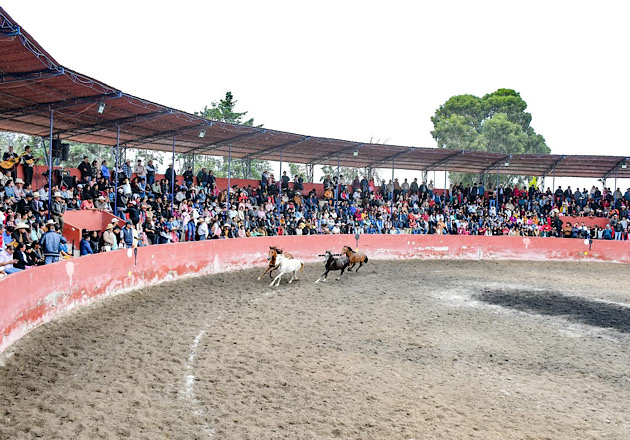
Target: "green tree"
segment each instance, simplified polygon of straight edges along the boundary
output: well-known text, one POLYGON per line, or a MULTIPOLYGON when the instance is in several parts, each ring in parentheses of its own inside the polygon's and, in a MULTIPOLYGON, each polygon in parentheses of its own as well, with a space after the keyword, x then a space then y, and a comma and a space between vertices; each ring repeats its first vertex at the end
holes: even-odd
MULTIPOLYGON (((437 109, 432 119, 434 129, 431 133, 440 148, 457 149, 496 152, 506 154, 520 154, 524 153, 549 154, 550 150, 543 136, 536 133, 531 124, 532 115, 526 111, 527 105, 518 92, 511 89, 500 89, 481 98, 471 95, 461 95, 453 96, 437 109)), ((478 175, 466 173, 450 173, 451 182, 469 184, 479 180, 478 175)), ((510 176, 501 176, 500 183, 508 183, 526 178, 525 176, 510 176)), ((484 176, 484 184, 495 185, 494 177, 484 176)))
MULTIPOLYGON (((196 112, 196 114, 211 120, 247 126, 254 126, 254 118, 244 119, 248 112, 238 112, 234 110, 238 101, 234 99, 232 92, 228 91, 223 99, 217 102, 213 101, 210 107, 205 106, 201 112, 196 112)), ((231 165, 231 175, 234 177, 260 179, 262 172, 270 167, 268 161, 252 159, 249 165, 249 177, 248 172, 247 161, 239 159, 233 159, 231 165)), ((214 156, 205 156, 195 159, 195 173, 203 167, 213 170, 216 176, 221 177, 227 177, 228 171, 228 159, 214 156)), ((180 158, 187 164, 192 162, 190 158, 185 158, 180 154, 180 158)), ((257 127, 262 127, 262 125, 257 125, 257 127)))
POLYGON ((196 112, 196 114, 208 119, 223 122, 248 126, 254 126, 254 119, 252 118, 242 121, 248 112, 236 112, 234 109, 237 103, 231 91, 227 91, 225 98, 217 102, 216 101, 212 102, 209 109, 206 105, 201 112, 196 112))

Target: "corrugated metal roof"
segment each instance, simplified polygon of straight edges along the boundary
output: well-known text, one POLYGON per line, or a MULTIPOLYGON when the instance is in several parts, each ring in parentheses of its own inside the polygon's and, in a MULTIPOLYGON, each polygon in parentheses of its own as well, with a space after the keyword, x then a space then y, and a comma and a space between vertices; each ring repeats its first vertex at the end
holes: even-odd
POLYGON ((586 177, 630 177, 630 169, 621 167, 627 158, 616 156, 552 155, 505 155, 497 153, 373 144, 288 133, 270 129, 242 126, 212 121, 127 94, 87 76, 61 66, 0 7, 0 130, 16 132, 47 138, 49 134, 50 109, 54 112, 54 134, 65 140, 116 146, 118 128, 122 146, 171 152, 174 137, 176 152, 227 156, 229 147, 234 158, 279 159, 296 163, 331 164, 354 167, 392 167, 413 170, 444 170, 463 172, 498 172, 503 174, 544 175, 554 172, 556 176, 586 177), (105 112, 98 113, 99 103, 105 103, 105 112), (201 130, 205 130, 205 137, 199 136, 201 130))

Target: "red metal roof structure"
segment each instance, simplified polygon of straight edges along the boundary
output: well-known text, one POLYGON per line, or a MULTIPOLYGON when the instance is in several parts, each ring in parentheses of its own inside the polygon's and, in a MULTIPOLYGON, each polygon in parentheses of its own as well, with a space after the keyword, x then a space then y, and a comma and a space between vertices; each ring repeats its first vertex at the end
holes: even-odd
POLYGON ((597 178, 608 177, 630 178, 630 171, 625 164, 628 158, 619 156, 551 155, 508 155, 486 152, 373 144, 288 133, 269 129, 236 125, 213 121, 127 94, 87 76, 63 67, 50 55, 0 7, 0 130, 49 137, 51 110, 54 114, 53 135, 63 140, 114 146, 119 134, 120 146, 171 152, 174 146, 175 152, 204 155, 227 156, 229 149, 233 158, 280 160, 317 165, 334 164, 351 167, 391 168, 414 170, 443 170, 476 173, 485 172, 541 176, 548 175, 597 178))

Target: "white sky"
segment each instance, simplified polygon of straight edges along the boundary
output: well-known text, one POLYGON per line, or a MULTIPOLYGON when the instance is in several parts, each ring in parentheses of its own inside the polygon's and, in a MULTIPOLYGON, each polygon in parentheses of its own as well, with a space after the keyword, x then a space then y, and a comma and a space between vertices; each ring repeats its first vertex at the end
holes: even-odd
POLYGON ((481 96, 502 87, 519 90, 533 117, 532 126, 545 137, 552 153, 630 155, 629 141, 625 135, 630 98, 628 50, 630 2, 542 1, 515 2, 497 1, 378 1, 320 1, 308 3, 297 1, 168 1, 112 0, 105 2, 30 0, 2 0, 3 8, 62 64, 126 92, 192 113, 232 91, 239 102, 237 109, 245 110, 265 127, 304 134, 367 142, 372 138, 398 145, 433 146, 431 116, 452 95, 469 93, 481 96))

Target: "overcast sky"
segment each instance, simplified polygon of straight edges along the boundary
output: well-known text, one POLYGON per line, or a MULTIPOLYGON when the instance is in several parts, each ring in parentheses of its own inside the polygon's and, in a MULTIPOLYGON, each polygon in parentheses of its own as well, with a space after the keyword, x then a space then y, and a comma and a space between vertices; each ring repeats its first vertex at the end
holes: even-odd
POLYGON ((365 142, 374 139, 400 145, 435 146, 430 118, 438 107, 456 93, 482 96, 499 88, 515 88, 527 103, 535 130, 544 136, 553 153, 630 155, 629 140, 625 135, 630 98, 628 50, 630 2, 618 1, 593 2, 577 1, 442 1, 422 2, 320 1, 308 3, 297 1, 97 1, 3 0, 2 7, 64 66, 96 78, 122 91, 193 113, 232 91, 239 102, 237 106, 267 128, 365 142))

